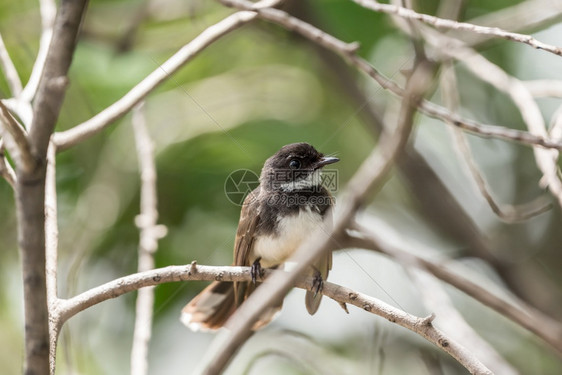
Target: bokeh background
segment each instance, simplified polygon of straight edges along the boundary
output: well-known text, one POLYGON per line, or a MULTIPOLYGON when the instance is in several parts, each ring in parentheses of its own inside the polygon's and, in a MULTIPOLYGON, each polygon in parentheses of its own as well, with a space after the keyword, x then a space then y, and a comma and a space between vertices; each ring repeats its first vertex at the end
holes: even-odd
MULTIPOLYGON (((397 102, 367 78, 333 62, 330 57, 297 36, 274 25, 256 21, 217 41, 150 95, 146 100, 145 115, 155 144, 158 179, 159 222, 167 226, 169 234, 160 241, 156 259, 157 266, 191 263, 228 266, 232 260, 232 249, 240 208, 229 201, 223 191, 227 175, 238 169, 249 169, 259 174, 263 161, 286 143, 307 141, 325 153, 336 154, 342 159, 337 165, 340 192, 365 156, 376 146, 376 138, 363 113, 370 108, 391 123, 397 102), (361 90, 363 97, 353 98, 343 82, 361 90)), ((492 213, 465 172, 444 123, 419 116, 413 145, 456 201, 448 211, 433 206, 431 191, 420 168, 419 180, 405 177, 406 172, 397 170, 362 215, 361 220, 396 245, 430 259, 453 258, 459 261, 459 272, 507 296, 513 293, 560 320, 562 316, 561 272, 562 220, 559 207, 526 222, 506 225, 492 213), (470 221, 470 228, 459 217, 458 206, 470 221), (478 243, 489 251, 484 256, 478 243)), ((133 221, 139 210, 139 178, 130 114, 97 136, 57 156, 57 177, 60 236, 59 293, 64 298, 136 270, 138 233, 133 221)), ((326 299, 314 318, 307 315, 300 289, 290 292, 280 317, 249 340, 228 369, 228 374, 461 374, 466 372, 451 359, 414 334, 351 306, 348 316, 335 302, 326 299)), ((95 115, 120 97, 205 28, 232 12, 215 2, 199 0, 91 1, 70 73, 70 85, 56 131, 67 129, 95 115)), ((96 306, 69 320, 62 333, 57 364, 59 374, 127 374, 134 319, 134 293, 96 306)), ((361 42, 359 53, 383 73, 402 83, 404 70, 412 65, 412 47, 389 17, 364 10, 349 0, 293 1, 290 10, 344 40, 361 42)), ((149 361, 151 374, 188 374, 207 349, 214 335, 189 331, 178 322, 180 308, 206 284, 191 281, 156 287, 155 321, 149 361)), ((5 181, 0 181, 0 359, 3 374, 20 374, 23 343, 22 290, 12 190, 5 181)), ((429 315, 416 285, 398 263, 371 252, 351 249, 336 253, 330 281, 354 288, 417 315, 429 315)), ((562 374, 562 362, 531 334, 448 286, 447 292, 468 323, 522 374, 562 374)), ((545 193, 538 185, 540 176, 529 147, 469 136, 471 146, 497 199, 505 203, 525 203, 545 193)), ((41 30, 37 0, 1 0, 0 5, 0 31, 23 82, 27 81, 35 58, 41 30)), ((494 41, 477 46, 484 56, 521 79, 562 79, 562 59, 521 44, 494 41)), ((521 118, 507 97, 472 77, 461 65, 457 67, 463 114, 480 121, 523 130, 521 118)), ((467 21, 513 6, 519 1, 464 0, 460 18, 467 21)), ((540 40, 560 46, 562 27, 555 18, 533 31, 540 40)), ((435 0, 414 1, 418 11, 434 14, 444 5, 435 0)), ((561 101, 542 98, 539 103, 547 122, 561 101)), ((6 81, 0 76, 0 97, 10 96, 6 81)), ((432 98, 439 103, 439 89, 432 98)))

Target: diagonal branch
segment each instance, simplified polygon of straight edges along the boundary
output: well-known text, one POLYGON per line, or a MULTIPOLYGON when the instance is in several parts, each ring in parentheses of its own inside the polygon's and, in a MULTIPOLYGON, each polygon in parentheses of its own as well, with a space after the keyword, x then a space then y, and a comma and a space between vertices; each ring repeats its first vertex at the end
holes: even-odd
MULTIPOLYGON (((470 19, 470 23, 485 26, 493 26, 512 31, 544 30, 561 19, 562 11, 562 2, 554 2, 551 0, 526 0, 501 9, 470 19)), ((475 47, 484 43, 493 38, 493 36, 478 34, 469 34, 452 30, 448 34, 453 37, 457 37, 462 33, 464 41, 470 46, 475 47)))
POLYGON ((56 13, 56 5, 54 0, 39 0, 40 8, 42 31, 39 46, 39 48, 30 77, 21 95, 21 100, 29 103, 36 95, 41 77, 44 69, 47 56, 52 39, 56 13))
POLYGON ((9 183, 11 187, 15 189, 17 178, 15 172, 10 164, 6 159, 5 154, 4 144, 2 139, 0 139, 0 175, 9 183))
POLYGON ((425 14, 418 13, 410 9, 390 4, 379 3, 373 0, 353 0, 354 2, 367 9, 400 17, 407 19, 420 21, 438 28, 442 28, 469 32, 496 37, 528 45, 534 48, 543 50, 562 57, 562 48, 541 42, 528 35, 510 32, 494 27, 479 26, 471 23, 459 22, 441 18, 425 14))
POLYGON ((32 151, 42 158, 46 154, 48 145, 61 109, 68 82, 67 74, 71 63, 78 37, 79 29, 88 0, 63 0, 55 22, 52 39, 50 43, 41 77, 38 86, 33 108, 33 118, 29 136, 32 151))
POLYGON ((11 92, 14 97, 18 96, 22 90, 22 85, 17 71, 10 57, 0 33, 0 66, 4 72, 5 77, 11 92))
POLYGON ((0 99, 0 134, 4 139, 6 149, 10 152, 11 156, 15 161, 17 167, 25 171, 30 171, 34 169, 36 164, 35 160, 32 155, 29 143, 24 129, 16 121, 2 101, 0 99))
MULTIPOLYGON (((193 263, 186 266, 170 266, 125 276, 94 288, 67 300, 61 300, 57 316, 58 322, 64 322, 81 311, 102 302, 145 287, 158 285, 166 283, 195 280, 247 281, 251 281, 250 267, 225 266, 220 267, 197 265, 193 263)), ((341 304, 350 304, 370 313, 380 316, 393 323, 401 326, 420 335, 461 362, 479 363, 469 352, 438 329, 432 325, 433 316, 424 318, 415 316, 387 304, 380 300, 339 285, 329 282, 325 282, 321 293, 341 304)), ((296 287, 308 290, 313 288, 314 281, 313 277, 300 277, 295 280, 296 287)), ((278 275, 286 275, 285 271, 267 270, 264 275, 265 280, 270 280, 278 275)), ((489 370, 479 366, 470 368, 473 373, 484 374, 490 374, 489 370)))

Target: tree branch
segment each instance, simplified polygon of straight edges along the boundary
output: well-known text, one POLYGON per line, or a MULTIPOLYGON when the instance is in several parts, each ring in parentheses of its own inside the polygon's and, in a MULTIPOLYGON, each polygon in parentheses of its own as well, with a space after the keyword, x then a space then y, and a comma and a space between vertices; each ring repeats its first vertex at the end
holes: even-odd
MULTIPOLYGON (((107 300, 144 287, 159 285, 164 283, 196 280, 245 281, 251 281, 250 267, 218 267, 197 265, 193 264, 185 266, 170 266, 130 275, 109 282, 89 290, 68 300, 61 300, 58 312, 58 320, 65 321, 81 311, 96 304, 107 300)), ((422 336, 442 350, 448 353, 468 368, 472 373, 481 374, 490 374, 489 370, 484 367, 465 349, 432 325, 432 316, 423 318, 412 315, 385 303, 377 299, 333 283, 325 282, 321 293, 339 303, 345 303, 353 305, 363 310, 382 317, 422 336)), ((314 281, 312 277, 300 277, 295 280, 295 286, 303 289, 312 290, 314 281)), ((287 274, 286 272, 267 269, 264 274, 265 282, 272 279, 279 274, 287 274)))
MULTIPOLYGON (((485 26, 493 26, 512 31, 523 31, 544 29, 560 20, 562 12, 562 3, 549 0, 527 0, 499 10, 479 16, 469 20, 470 23, 485 26)), ((493 37, 481 34, 472 34, 462 33, 464 41, 470 46, 475 47, 486 42, 493 37)), ((461 32, 452 30, 447 34, 456 38, 461 32)))
POLYGON ((202 51, 223 36, 258 17, 255 13, 242 11, 231 15, 206 29, 194 39, 179 50, 120 99, 90 119, 70 129, 54 135, 54 141, 59 150, 65 150, 97 134, 129 111, 152 91, 202 51))
POLYGON ((71 63, 81 22, 86 9, 87 0, 63 0, 55 22, 52 39, 49 48, 35 98, 33 109, 33 119, 29 135, 30 142, 33 152, 40 156, 45 155, 51 135, 54 129, 61 108, 68 83, 67 73, 71 63))
POLYGON ((57 201, 56 178, 56 151, 55 146, 51 143, 48 150, 47 157, 47 167, 45 183, 45 242, 46 264, 46 279, 47 301, 49 309, 49 328, 50 342, 49 349, 50 375, 55 375, 56 355, 57 342, 60 330, 60 326, 56 325, 51 312, 55 309, 58 302, 57 280, 58 262, 58 224, 57 201))
POLYGON ((10 57, 3 40, 3 39, 0 33, 0 66, 2 69, 11 92, 14 97, 18 96, 22 90, 22 85, 17 71, 10 57))
POLYGON ((524 81, 522 82, 529 92, 535 97, 549 97, 562 98, 562 80, 546 79, 542 80, 537 80, 524 81))
POLYGON ((35 96, 37 92, 40 80, 42 76, 46 61, 48 51, 49 51, 53 35, 53 31, 56 15, 56 6, 54 0, 39 0, 42 30, 39 46, 39 48, 29 80, 22 92, 20 100, 30 103, 35 96))
POLYGON ((25 130, 18 124, 2 101, 0 99, 0 134, 4 138, 5 146, 10 153, 16 164, 16 167, 24 171, 32 171, 36 165, 36 161, 32 155, 30 147, 25 130))
POLYGON ((0 137, 0 174, 10 185, 15 190, 16 182, 17 178, 15 172, 9 162, 6 160, 3 141, 0 137))
MULTIPOLYGON (((146 124, 143 112, 143 102, 133 109, 132 123, 134 131, 141 178, 141 212, 136 218, 136 224, 140 231, 140 239, 138 249, 138 271, 141 272, 153 269, 155 265, 153 254, 157 251, 158 245, 157 241, 166 234, 166 227, 157 224, 158 215, 157 206, 156 171, 153 146, 146 124)), ((148 346, 151 337, 154 299, 154 289, 150 287, 138 290, 136 305, 136 314, 131 355, 131 375, 143 375, 148 373, 148 346)))
POLYGON ((562 49, 558 47, 541 42, 528 35, 510 32, 494 27, 479 26, 471 23, 459 22, 441 18, 425 14, 418 13, 410 9, 390 4, 385 4, 379 3, 373 0, 353 0, 354 2, 367 9, 400 17, 407 19, 420 21, 438 28, 452 29, 453 30, 464 31, 496 37, 528 45, 536 49, 541 49, 562 57, 562 49))
POLYGON ((50 365, 49 308, 47 298, 46 271, 45 198, 46 158, 48 144, 58 116, 64 95, 66 83, 66 76, 73 53, 79 26, 85 9, 86 0, 63 0, 55 22, 54 33, 34 104, 34 117, 28 138, 30 150, 35 160, 34 168, 27 170, 19 169, 16 188, 18 228, 18 238, 21 256, 23 279, 25 322, 25 353, 24 374, 29 375, 49 374, 50 365))

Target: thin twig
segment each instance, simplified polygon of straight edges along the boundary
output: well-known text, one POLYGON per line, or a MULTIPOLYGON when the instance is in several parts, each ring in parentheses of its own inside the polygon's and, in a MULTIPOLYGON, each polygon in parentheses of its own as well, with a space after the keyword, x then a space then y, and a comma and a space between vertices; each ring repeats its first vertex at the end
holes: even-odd
POLYGON ((404 264, 421 267, 440 279, 457 288, 481 303, 487 306, 538 336, 552 347, 558 355, 562 356, 562 325, 550 317, 517 299, 515 304, 492 293, 489 289, 479 285, 473 281, 459 275, 441 264, 432 262, 387 244, 375 234, 361 227, 357 227, 361 235, 348 234, 348 238, 343 240, 348 246, 357 248, 368 249, 383 253, 404 264))
POLYGON ((522 82, 530 93, 535 97, 549 97, 562 98, 562 80, 549 79, 547 80, 538 80, 524 81, 522 82))
MULTIPOLYGON (((52 317, 53 311, 57 308, 58 300, 57 281, 58 249, 58 226, 57 203, 56 176, 56 151, 55 146, 51 143, 48 150, 47 157, 47 167, 45 185, 45 241, 46 263, 46 278, 47 300, 50 317, 52 317)), ((50 351, 49 359, 50 365, 50 374, 55 375, 56 355, 56 351, 58 336, 60 332, 60 328, 56 323, 56 319, 49 319, 50 351)))
POLYGON ((32 148, 37 155, 42 156, 46 154, 47 148, 57 120, 68 84, 67 75, 73 56, 83 15, 85 12, 88 0, 66 0, 61 3, 59 14, 55 21, 52 39, 50 43, 34 101, 32 126, 29 130, 29 137, 32 148))
MULTIPOLYGON (((494 213, 504 221, 512 223, 526 220, 545 212, 551 208, 552 204, 544 201, 544 197, 527 204, 515 206, 512 205, 504 206, 495 201, 483 174, 476 163, 465 135, 459 128, 450 127, 451 133, 458 155, 465 163, 478 189, 494 213)), ((459 103, 457 83, 453 67, 450 62, 445 62, 440 78, 442 90, 442 98, 448 108, 453 112, 458 111, 459 103)), ((555 149, 550 151, 557 152, 555 149)))
POLYGON ((0 66, 2 69, 11 92, 14 97, 18 96, 22 90, 22 84, 17 71, 10 57, 3 40, 3 39, 0 33, 0 66))
POLYGON ((10 164, 6 159, 3 139, 0 138, 0 175, 10 184, 13 189, 15 189, 17 178, 14 170, 10 164))
MULTIPOLYGON (((516 32, 539 30, 543 30, 554 24, 560 20, 562 12, 562 2, 547 0, 528 0, 488 13, 484 14, 468 20, 467 23, 483 26, 489 26, 516 32)), ((476 47, 496 37, 490 35, 470 33, 454 30, 449 30, 448 35, 462 39, 469 46, 476 47)))
POLYGON ((70 129, 54 135, 54 141, 59 150, 64 150, 77 144, 87 139, 101 131, 125 114, 157 87, 188 62, 217 40, 256 18, 256 13, 242 11, 231 15, 206 29, 194 39, 179 50, 120 99, 90 119, 70 129))
POLYGON ((494 138, 529 146, 538 146, 560 150, 562 150, 562 143, 554 141, 543 136, 536 135, 525 131, 507 128, 502 126, 482 124, 473 120, 463 118, 432 102, 426 100, 421 103, 419 108, 420 112, 426 114, 427 116, 441 120, 450 125, 460 128, 480 137, 487 138, 494 138))
MULTIPOLYGON (((157 250, 157 241, 166 234, 166 227, 157 224, 158 215, 157 206, 156 173, 154 158, 154 148, 146 125, 146 121, 143 112, 143 102, 134 108, 132 122, 134 131, 141 178, 141 192, 140 213, 136 218, 136 224, 140 231, 140 239, 138 249, 138 273, 153 269, 155 264, 153 255, 157 250)), ((151 337, 154 299, 154 287, 149 287, 138 290, 136 305, 136 314, 131 355, 131 375, 137 375, 148 374, 148 348, 151 337)))
MULTIPOLYGON (((170 266, 134 274, 117 279, 89 290, 68 300, 61 300, 58 319, 65 321, 78 313, 96 304, 142 288, 172 282, 195 280, 247 281, 251 280, 250 267, 220 267, 197 265, 198 266, 188 265, 184 266, 170 266)), ((404 312, 377 299, 333 283, 325 282, 321 293, 326 296, 340 303, 350 304, 370 313, 383 317, 392 323, 397 324, 422 336, 441 349, 456 357, 463 358, 473 358, 469 352, 436 328, 431 323, 432 317, 421 318, 404 312)), ((294 286, 308 290, 312 289, 314 281, 312 277, 300 277, 295 280, 294 286)), ((267 269, 264 275, 265 279, 270 280, 278 274, 286 274, 285 272, 267 269)), ((490 374, 483 367, 471 368, 472 373, 483 374, 490 374)))
POLYGON ((497 37, 516 42, 526 44, 534 48, 543 50, 562 57, 562 48, 544 43, 528 35, 510 32, 501 29, 496 27, 490 27, 480 26, 470 23, 459 22, 451 20, 439 18, 434 16, 418 13, 410 9, 390 4, 379 3, 373 0, 352 0, 356 3, 365 8, 378 12, 394 15, 407 19, 420 21, 438 28, 443 28, 462 31, 466 31, 474 33, 497 37))
POLYGON ((11 156, 14 160, 17 168, 27 171, 32 171, 36 165, 36 161, 32 155, 30 146, 24 129, 19 125, 1 99, 0 102, 0 134, 4 138, 5 148, 9 151, 11 156))
POLYGON ((29 80, 23 90, 20 98, 21 100, 29 103, 35 97, 43 71, 53 35, 53 30, 57 11, 56 11, 55 0, 39 0, 40 8, 42 31, 39 46, 39 48, 29 80))

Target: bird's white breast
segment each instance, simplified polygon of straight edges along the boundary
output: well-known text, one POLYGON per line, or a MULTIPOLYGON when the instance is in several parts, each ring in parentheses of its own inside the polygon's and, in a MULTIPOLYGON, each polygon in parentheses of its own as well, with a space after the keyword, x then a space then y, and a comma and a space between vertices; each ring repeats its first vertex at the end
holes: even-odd
POLYGON ((322 223, 322 216, 308 205, 305 209, 300 209, 298 214, 291 215, 287 215, 278 221, 277 234, 268 236, 259 236, 254 245, 253 253, 256 258, 261 257, 261 265, 265 268, 271 267, 285 262, 305 239, 313 233, 322 223))

